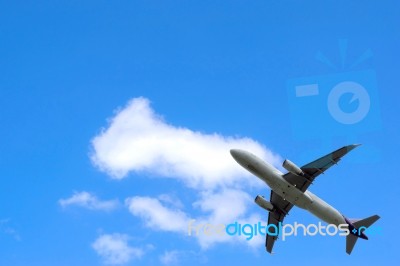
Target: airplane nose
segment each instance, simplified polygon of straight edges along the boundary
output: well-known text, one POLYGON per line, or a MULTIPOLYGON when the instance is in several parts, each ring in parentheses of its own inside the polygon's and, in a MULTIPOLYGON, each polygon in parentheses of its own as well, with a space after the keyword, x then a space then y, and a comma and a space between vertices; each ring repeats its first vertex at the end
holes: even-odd
POLYGON ((243 165, 241 166, 247 165, 248 159, 248 153, 246 151, 239 149, 232 149, 231 148, 230 153, 234 159, 238 164, 243 165))
POLYGON ((238 157, 240 152, 238 152, 240 151, 236 149, 232 149, 231 148, 230 153, 233 158, 237 158, 238 157))
POLYGON ((231 149, 230 152, 231 156, 238 162, 242 161, 243 153, 243 151, 239 149, 231 149))

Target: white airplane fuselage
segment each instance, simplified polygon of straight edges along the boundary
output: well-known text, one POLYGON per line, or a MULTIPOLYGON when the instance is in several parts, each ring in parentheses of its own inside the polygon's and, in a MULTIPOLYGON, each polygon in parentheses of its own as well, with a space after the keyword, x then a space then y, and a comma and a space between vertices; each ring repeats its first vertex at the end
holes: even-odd
POLYGON ((231 153, 235 160, 243 167, 258 177, 263 181, 277 194, 287 201, 298 207, 299 207, 308 211, 315 216, 329 224, 333 224, 338 226, 341 224, 347 224, 342 214, 330 205, 309 191, 303 192, 288 182, 283 177, 283 173, 271 165, 252 154, 246 151, 240 150, 233 150, 231 153))

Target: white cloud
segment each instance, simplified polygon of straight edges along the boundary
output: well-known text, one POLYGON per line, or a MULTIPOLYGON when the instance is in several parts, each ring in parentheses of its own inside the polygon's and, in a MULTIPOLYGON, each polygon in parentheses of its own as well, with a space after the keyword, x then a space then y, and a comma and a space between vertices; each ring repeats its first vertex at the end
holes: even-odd
MULTIPOLYGON (((249 206, 254 203, 251 196, 246 192, 236 189, 222 189, 224 190, 213 192, 205 192, 201 193, 200 199, 192 205, 201 209, 205 215, 198 217, 193 222, 193 227, 209 224, 216 226, 222 224, 226 225, 237 222, 239 224, 253 224, 262 221, 260 214, 249 214, 248 211, 249 206)), ((218 243, 237 243, 244 244, 251 247, 259 246, 259 244, 265 240, 263 237, 261 242, 259 236, 247 241, 245 236, 230 236, 226 234, 220 235, 217 234, 207 235, 200 229, 198 233, 194 230, 192 230, 192 234, 196 237, 200 245, 203 249, 207 249, 218 243)))
POLYGON ((134 215, 140 217, 145 221, 145 225, 150 228, 154 230, 168 231, 175 232, 184 232, 187 227, 188 218, 185 213, 180 210, 166 207, 162 205, 158 199, 147 197, 141 197, 138 196, 126 199, 126 204, 130 212, 134 215))
POLYGON ((236 182, 252 182, 253 178, 237 165, 228 151, 233 148, 240 148, 248 150, 275 165, 280 161, 279 157, 254 140, 247 138, 226 137, 218 134, 206 134, 181 127, 174 126, 167 123, 151 109, 149 100, 142 98, 134 98, 111 119, 108 127, 92 140, 93 152, 91 159, 94 164, 114 178, 120 179, 125 177, 131 172, 144 171, 166 177, 178 178, 191 187, 197 187, 213 188, 219 185, 230 185, 236 182))
POLYGON ((174 195, 168 194, 162 194, 158 196, 158 199, 162 202, 169 205, 174 207, 175 208, 179 209, 183 209, 183 203, 180 201, 181 200, 174 195))
MULTIPOLYGON (((209 134, 169 124, 159 115, 154 112, 146 98, 133 98, 124 108, 120 109, 110 121, 108 127, 102 130, 92 141, 93 151, 91 157, 93 164, 113 178, 122 179, 128 176, 130 172, 148 173, 161 177, 172 178, 182 181, 184 185, 193 191, 199 199, 191 206, 198 211, 194 218, 190 211, 183 212, 183 205, 178 198, 165 194, 154 198, 137 196, 126 199, 125 203, 132 215, 140 218, 146 226, 153 230, 173 232, 180 234, 188 234, 188 227, 190 219, 195 219, 197 224, 225 224, 234 222, 247 223, 255 223, 262 221, 260 215, 249 213, 249 205, 254 204, 253 197, 243 190, 254 184, 263 184, 257 178, 251 175, 235 162, 228 151, 235 148, 248 150, 275 166, 279 168, 280 157, 256 141, 249 138, 242 138, 222 135, 215 133, 209 134)), ((207 236, 201 234, 194 237, 203 249, 209 248, 217 243, 244 243, 248 246, 259 246, 266 240, 260 237, 247 242, 244 237, 216 236, 207 236)), ((164 253, 164 261, 172 260, 176 257, 176 253, 164 253)))
POLYGON ((116 200, 110 200, 104 201, 99 199, 95 196, 88 192, 84 191, 82 192, 74 192, 74 194, 69 198, 65 199, 61 199, 59 200, 59 204, 63 207, 74 205, 82 207, 93 210, 97 210, 110 211, 114 209, 118 206, 118 201, 116 200))
POLYGON ((128 245, 129 236, 122 234, 105 234, 100 236, 92 243, 92 247, 96 252, 103 260, 104 263, 114 265, 126 264, 134 259, 138 259, 141 258, 144 252, 143 249, 137 248, 132 247, 128 245))
POLYGON ((218 243, 240 243, 251 247, 255 247, 266 240, 262 237, 255 237, 250 241, 246 240, 244 236, 230 236, 226 234, 220 235, 216 234, 206 235, 203 230, 206 223, 215 226, 222 224, 226 225, 236 222, 243 224, 249 223, 254 224, 262 221, 260 215, 247 213, 248 205, 254 204, 250 196, 246 193, 240 190, 232 189, 223 189, 223 190, 212 192, 209 191, 201 193, 200 199, 192 205, 202 211, 203 215, 198 217, 191 217, 186 213, 172 206, 168 207, 156 198, 135 196, 126 200, 126 204, 131 214, 142 219, 146 227, 156 231, 162 231, 175 232, 196 239, 199 243, 202 249, 207 249, 218 243))
POLYGON ((17 241, 21 241, 21 238, 19 234, 15 229, 10 226, 11 220, 9 219, 1 219, 0 222, 0 233, 3 233, 9 235, 15 239, 17 241))
POLYGON ((165 251, 163 255, 161 256, 160 257, 160 262, 165 265, 177 264, 179 259, 179 251, 175 250, 171 250, 173 251, 165 251))
POLYGON ((247 208, 248 204, 253 204, 252 198, 245 192, 240 190, 234 189, 223 189, 222 191, 214 192, 203 192, 199 201, 195 202, 193 206, 199 207, 203 212, 207 213, 211 213, 212 219, 216 222, 221 223, 230 222, 238 217, 245 215, 247 208))

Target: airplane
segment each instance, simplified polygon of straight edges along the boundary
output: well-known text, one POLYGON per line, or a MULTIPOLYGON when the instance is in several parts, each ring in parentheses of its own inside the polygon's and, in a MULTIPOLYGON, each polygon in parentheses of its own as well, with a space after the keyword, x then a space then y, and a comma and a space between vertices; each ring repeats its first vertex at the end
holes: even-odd
POLYGON ((254 200, 258 205, 269 212, 268 221, 268 225, 272 224, 276 225, 269 228, 266 237, 266 250, 271 254, 275 242, 280 232, 276 232, 278 224, 282 224, 285 217, 294 206, 304 209, 325 222, 339 227, 342 224, 348 225, 349 234, 346 237, 346 253, 350 255, 359 237, 368 241, 368 237, 364 233, 365 229, 377 221, 380 217, 375 215, 359 220, 352 220, 347 218, 337 210, 308 190, 309 186, 312 184, 316 177, 323 173, 333 165, 338 163, 343 156, 361 144, 354 144, 343 147, 312 162, 307 164, 300 168, 289 160, 285 160, 282 165, 288 172, 284 174, 274 167, 248 151, 237 149, 231 149, 230 152, 235 161, 251 173, 259 178, 263 181, 271 188, 270 201, 265 200, 263 196, 258 195, 254 200))

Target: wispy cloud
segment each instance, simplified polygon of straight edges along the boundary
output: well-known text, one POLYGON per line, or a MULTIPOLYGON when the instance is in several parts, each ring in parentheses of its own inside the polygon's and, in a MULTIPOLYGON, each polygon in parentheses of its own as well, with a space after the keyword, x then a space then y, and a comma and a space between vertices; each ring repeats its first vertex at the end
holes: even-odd
POLYGON ((167 250, 159 256, 159 260, 161 264, 166 265, 189 265, 191 260, 192 261, 196 261, 199 265, 203 264, 206 265, 207 263, 207 258, 204 254, 200 252, 196 252, 188 250, 178 250, 174 249, 176 250, 167 250))
POLYGON ((84 191, 80 192, 74 192, 74 194, 69 198, 65 199, 61 199, 59 200, 59 204, 63 207, 73 206, 77 206, 85 208, 92 210, 111 211, 118 207, 119 202, 117 201, 119 200, 101 200, 99 199, 94 195, 88 192, 84 191))
POLYGON ((179 260, 179 251, 175 250, 171 250, 173 251, 165 251, 163 255, 160 256, 160 262, 165 265, 170 265, 177 264, 179 260))
POLYGON ((96 166, 114 178, 120 179, 126 177, 130 172, 145 171, 164 177, 171 177, 181 179, 190 187, 197 187, 213 188, 219 185, 231 185, 238 182, 252 182, 252 178, 235 164, 228 151, 233 148, 242 148, 253 152, 276 166, 280 160, 278 156, 257 142, 249 138, 226 137, 216 133, 207 134, 182 127, 176 127, 165 122, 160 115, 156 114, 151 108, 148 100, 144 98, 135 98, 129 102, 127 106, 121 110, 111 119, 108 127, 92 140, 93 152, 91 159, 96 166))
POLYGON ((126 199, 126 204, 133 215, 140 217, 145 221, 145 225, 150 228, 157 231, 161 230, 162 231, 183 232, 187 229, 187 224, 189 220, 185 213, 177 209, 170 208, 163 206, 161 202, 157 199, 149 197, 141 197, 138 196, 130 198, 126 199))
POLYGON ((16 241, 20 241, 21 239, 21 238, 18 232, 10 225, 11 221, 10 219, 1 219, 0 222, 0 233, 3 233, 9 235, 15 239, 16 241))
POLYGON ((202 215, 196 217, 192 217, 187 213, 171 205, 164 203, 158 198, 136 196, 126 200, 126 204, 131 214, 142 219, 146 227, 154 231, 162 231, 175 232, 189 237, 189 226, 190 222, 191 237, 197 240, 203 249, 207 249, 218 243, 241 243, 253 247, 262 243, 266 239, 255 236, 252 241, 248 241, 243 237, 213 234, 214 235, 207 235, 203 233, 204 227, 206 224, 215 226, 221 224, 228 224, 233 222, 254 224, 261 220, 261 216, 257 214, 247 214, 248 205, 254 204, 250 196, 246 193, 240 190, 232 189, 224 189, 214 192, 208 191, 202 192, 199 200, 194 203, 193 207, 201 211, 202 215))
POLYGON ((184 208, 184 206, 180 199, 175 196, 177 195, 166 194, 162 194, 158 196, 158 199, 162 202, 169 205, 174 207, 178 209, 180 209, 184 208))
POLYGON ((144 253, 144 249, 132 247, 128 245, 129 236, 124 234, 103 234, 96 239, 92 245, 92 247, 96 252, 102 259, 104 264, 117 265, 125 264, 135 259, 138 259, 142 257, 144 253))
POLYGON ((215 226, 221 224, 227 225, 236 222, 244 224, 248 223, 253 224, 261 220, 261 216, 258 214, 252 214, 248 212, 249 206, 254 204, 253 199, 248 193, 238 189, 231 188, 228 188, 217 191, 206 191, 199 193, 201 194, 198 200, 192 205, 196 208, 201 210, 202 216, 194 217, 193 226, 195 228, 200 226, 201 229, 197 231, 193 230, 192 235, 196 237, 200 245, 203 249, 207 249, 218 243, 238 243, 253 247, 266 240, 255 237, 250 241, 247 241, 244 237, 236 236, 228 236, 227 234, 219 235, 218 234, 208 235, 204 234, 204 225, 210 224, 215 226))

